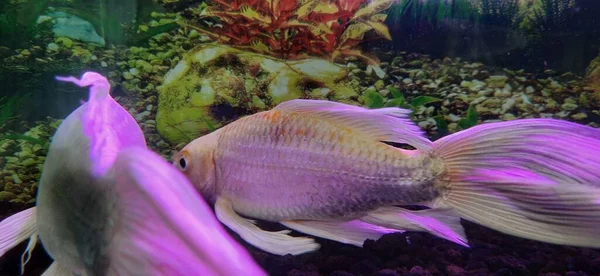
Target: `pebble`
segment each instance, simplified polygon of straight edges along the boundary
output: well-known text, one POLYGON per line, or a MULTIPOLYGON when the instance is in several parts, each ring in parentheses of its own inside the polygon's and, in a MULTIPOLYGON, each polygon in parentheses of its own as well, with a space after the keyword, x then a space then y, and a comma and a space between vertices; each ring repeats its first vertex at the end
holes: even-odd
POLYGON ((386 89, 383 89, 379 90, 379 92, 382 96, 386 97, 390 92, 390 90, 386 89))
POLYGON ((570 117, 576 120, 582 120, 588 117, 587 114, 583 113, 578 113, 574 114, 570 117))
POLYGON ((123 74, 123 78, 127 80, 130 80, 134 78, 133 74, 132 74, 129 72, 124 72, 123 74))
POLYGON ((404 84, 409 84, 413 83, 413 80, 410 78, 405 78, 402 80, 404 84))
POLYGON ((50 51, 57 51, 61 48, 60 47, 58 44, 54 43, 49 43, 46 48, 50 51))
POLYGON ((505 113, 505 115, 504 113, 502 117, 503 119, 504 120, 512 120, 516 119, 516 116, 514 114, 510 113, 505 113))
POLYGON ((509 110, 513 108, 516 103, 515 99, 511 98, 510 98, 506 100, 502 106, 502 113, 504 113, 509 110))
POLYGON ((561 109, 565 111, 572 111, 578 108, 577 104, 573 103, 572 103, 567 102, 562 105, 561 104, 561 109))
POLYGON ((535 92, 535 88, 534 88, 531 86, 527 86, 525 90, 526 93, 530 94, 534 92, 535 92))
POLYGON ((137 121, 139 122, 144 120, 144 118, 152 114, 150 113, 152 112, 145 110, 147 111, 144 111, 140 113, 135 116, 136 120, 137 121))

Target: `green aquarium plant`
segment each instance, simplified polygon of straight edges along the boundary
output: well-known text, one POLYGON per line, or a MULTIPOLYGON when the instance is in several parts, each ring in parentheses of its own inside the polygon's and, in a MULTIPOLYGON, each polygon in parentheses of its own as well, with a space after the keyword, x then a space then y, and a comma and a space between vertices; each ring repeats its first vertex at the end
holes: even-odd
POLYGON ((17 112, 22 109, 26 102, 30 97, 31 93, 26 94, 22 94, 10 96, 0 97, 0 146, 4 143, 1 141, 14 140, 23 140, 31 142, 37 144, 45 145, 48 143, 46 141, 42 141, 33 137, 21 134, 8 130, 10 122, 20 117, 17 112))
POLYGON ((300 98, 327 99, 342 102, 353 102, 359 96, 357 86, 348 75, 347 67, 338 64, 352 58, 367 67, 367 73, 376 78, 385 78, 385 71, 379 67, 379 61, 374 55, 360 50, 359 46, 370 34, 379 38, 392 39, 384 22, 386 15, 385 11, 393 4, 394 0, 346 0, 332 1, 310 0, 286 1, 266 0, 234 1, 214 0, 201 4, 190 12, 189 20, 182 24, 187 32, 212 38, 213 42, 199 45, 186 54, 179 63, 165 75, 164 82, 159 88, 159 101, 156 120, 158 132, 168 141, 177 144, 207 133, 235 119, 231 112, 221 112, 220 110, 237 110, 234 114, 249 114, 271 108, 284 101, 300 98))
POLYGON ((0 5, 0 46, 15 48, 22 47, 28 47, 36 31, 39 31, 40 26, 36 24, 37 18, 45 11, 49 4, 49 0, 24 0, 20 1, 14 0, 1 0, 0 5))

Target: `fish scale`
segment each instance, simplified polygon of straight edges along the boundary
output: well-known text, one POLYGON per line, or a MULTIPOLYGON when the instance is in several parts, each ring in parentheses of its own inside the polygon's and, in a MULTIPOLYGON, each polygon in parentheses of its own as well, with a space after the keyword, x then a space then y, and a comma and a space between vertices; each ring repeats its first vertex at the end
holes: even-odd
POLYGON ((272 111, 241 119, 239 124, 223 127, 215 159, 218 183, 217 190, 220 195, 225 195, 235 201, 235 209, 248 216, 260 214, 273 220, 292 219, 323 219, 331 217, 350 216, 387 204, 412 204, 414 200, 428 200, 436 197, 435 193, 423 193, 423 185, 433 186, 434 172, 423 170, 432 161, 428 158, 407 157, 399 150, 338 125, 293 113, 272 111), (418 195, 407 188, 408 184, 420 190, 418 195))

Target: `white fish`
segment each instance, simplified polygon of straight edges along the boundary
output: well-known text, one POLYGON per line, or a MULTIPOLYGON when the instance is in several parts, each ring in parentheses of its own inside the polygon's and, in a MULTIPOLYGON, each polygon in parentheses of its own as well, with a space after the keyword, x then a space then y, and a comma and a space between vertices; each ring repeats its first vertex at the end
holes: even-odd
POLYGON ((191 275, 266 275, 245 250, 228 235, 216 219, 213 213, 183 174, 157 154, 147 149, 143 134, 133 117, 109 95, 110 85, 105 78, 95 72, 86 72, 80 80, 73 77, 57 79, 72 82, 80 86, 91 86, 89 100, 68 116, 58 128, 50 146, 41 177, 37 198, 37 206, 17 214, 0 223, 4 242, 0 244, 2 253, 31 235, 34 246, 37 235, 54 262, 44 275, 191 275))
POLYGON ((292 100, 280 104, 271 110, 244 117, 224 127, 191 142, 173 157, 174 164, 183 171, 207 200, 214 204, 218 219, 252 245, 275 254, 299 254, 316 250, 319 246, 312 238, 288 236, 286 232, 266 232, 242 216, 281 223, 289 228, 315 236, 361 246, 365 239, 375 239, 392 231, 426 231, 464 246, 469 245, 459 218, 463 218, 511 235, 557 244, 600 248, 600 130, 570 122, 548 119, 527 119, 479 125, 432 142, 424 137, 423 133, 409 118, 410 111, 397 108, 368 109, 334 102, 314 100, 292 100), (404 143, 413 146, 414 150, 399 149, 382 142, 404 143), (397 206, 420 205, 431 209, 412 211, 397 206))

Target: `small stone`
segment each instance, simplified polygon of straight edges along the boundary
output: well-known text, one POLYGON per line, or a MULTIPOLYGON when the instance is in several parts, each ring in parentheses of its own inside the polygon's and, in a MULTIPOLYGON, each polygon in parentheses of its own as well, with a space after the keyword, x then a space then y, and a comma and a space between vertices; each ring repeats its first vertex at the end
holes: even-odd
POLYGON ((516 102, 515 99, 511 98, 510 98, 506 100, 502 106, 502 113, 504 113, 513 108, 516 102))
POLYGON ((148 111, 145 111, 140 113, 135 116, 136 120, 136 121, 140 122, 144 120, 144 118, 152 114, 148 111))
POLYGON ((46 48, 47 48, 47 50, 55 52, 59 50, 60 48, 58 44, 54 43, 49 43, 46 48))
POLYGON ((96 60, 99 58, 95 55, 93 55, 89 58, 92 60, 96 60))
POLYGON ((379 92, 382 96, 386 97, 388 94, 389 96, 390 90, 386 89, 381 89, 380 91, 379 89, 379 92))
POLYGON ((12 175, 12 178, 15 184, 21 184, 22 182, 22 181, 18 175, 18 173, 17 175, 16 173, 12 175))
POLYGON ((450 120, 451 121, 456 123, 456 122, 460 121, 460 117, 453 114, 449 114, 448 117, 450 120))
POLYGON ((515 120, 516 118, 514 114, 510 113, 505 113, 507 114, 503 114, 502 119, 505 120, 515 120))
POLYGON ((587 114, 583 113, 578 113, 574 114, 570 117, 576 120, 582 120, 588 117, 587 114))
POLYGON ((331 90, 328 88, 316 88, 311 91, 311 96, 318 98, 322 98, 326 97, 330 94, 331 90))
POLYGON ((26 159, 21 162, 23 166, 28 167, 32 165, 36 164, 36 163, 35 159, 31 158, 28 158, 26 159))
POLYGON ((413 83, 413 80, 410 78, 405 78, 401 81, 405 84, 409 84, 413 83))
POLYGON ((0 191, 0 201, 9 201, 16 198, 17 197, 14 193, 7 191, 0 191))
POLYGON ((105 61, 101 61, 100 64, 102 67, 107 67, 108 65, 105 61))
POLYGON ((499 75, 495 75, 489 77, 485 80, 488 86, 488 87, 495 88, 500 88, 504 87, 508 79, 508 77, 507 76, 499 75))
POLYGON ((561 104, 561 109, 567 111, 572 111, 578 108, 577 104, 573 103, 572 103, 567 102, 562 105, 561 104))
POLYGON ((347 65, 347 68, 350 70, 358 68, 357 65, 351 62, 350 61, 347 65))
POLYGON ((55 39, 55 42, 58 43, 62 44, 65 48, 71 48, 73 46, 73 42, 70 38, 64 37, 59 37, 55 39))
POLYGON ((476 104, 478 104, 486 100, 488 98, 484 96, 480 96, 482 97, 479 97, 470 102, 471 105, 476 104))
POLYGON ((169 148, 169 144, 162 140, 157 143, 157 147, 162 150, 162 149, 166 149, 169 148))
POLYGON ((129 72, 125 72, 124 71, 123 76, 126 80, 130 80, 134 78, 133 74, 132 74, 129 72))
POLYGON ((154 106, 151 104, 150 104, 146 106, 146 110, 148 111, 152 111, 152 110, 154 106))
POLYGON ((375 89, 379 91, 380 90, 384 88, 385 86, 385 84, 383 80, 380 80, 376 81, 374 85, 375 89))
POLYGON ((140 72, 137 68, 130 68, 129 71, 130 74, 134 76, 139 76, 140 72))
POLYGON ((147 61, 141 60, 136 60, 135 65, 136 68, 144 72, 149 73, 153 71, 153 66, 149 63, 147 61))
POLYGON ((535 92, 535 88, 534 88, 531 86, 527 86, 525 90, 526 93, 530 94, 534 92, 535 92))

